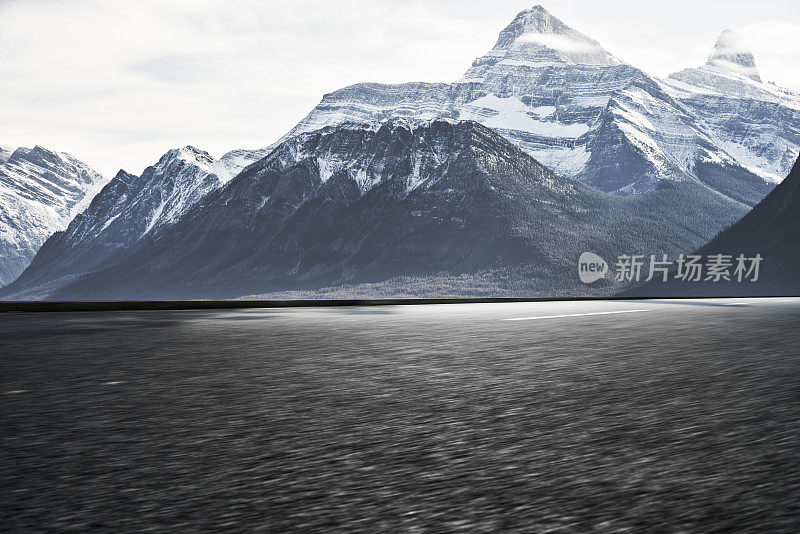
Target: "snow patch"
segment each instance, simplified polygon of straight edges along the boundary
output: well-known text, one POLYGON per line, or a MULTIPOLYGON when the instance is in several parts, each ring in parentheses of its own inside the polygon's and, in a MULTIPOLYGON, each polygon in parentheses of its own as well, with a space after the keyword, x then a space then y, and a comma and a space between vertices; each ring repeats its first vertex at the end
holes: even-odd
POLYGON ((161 217, 164 210, 166 203, 162 198, 160 205, 155 209, 148 225, 144 232, 140 235, 143 237, 149 233, 155 226, 161 217))
POLYGON ((559 122, 539 120, 543 112, 549 112, 550 117, 555 111, 554 107, 539 107, 533 108, 524 104, 518 97, 512 97, 503 98, 490 94, 469 103, 460 117, 466 120, 474 120, 488 127, 500 130, 520 131, 544 137, 574 139, 581 136, 590 130, 589 125, 581 123, 567 124, 559 122))

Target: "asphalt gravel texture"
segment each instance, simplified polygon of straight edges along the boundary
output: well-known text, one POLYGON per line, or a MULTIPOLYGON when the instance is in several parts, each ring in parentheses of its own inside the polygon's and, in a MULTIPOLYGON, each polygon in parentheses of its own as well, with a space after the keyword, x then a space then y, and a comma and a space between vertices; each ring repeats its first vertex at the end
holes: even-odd
POLYGON ((0 530, 7 532, 365 532, 550 532, 557 533, 650 532, 800 532, 800 299, 745 299, 735 300, 488 304, 211 311, 0 314, 0 530))

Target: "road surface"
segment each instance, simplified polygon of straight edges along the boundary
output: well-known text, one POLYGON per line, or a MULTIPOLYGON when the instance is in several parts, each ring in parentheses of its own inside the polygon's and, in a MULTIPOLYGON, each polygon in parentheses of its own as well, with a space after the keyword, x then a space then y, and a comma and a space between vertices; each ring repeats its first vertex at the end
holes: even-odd
POLYGON ((2 436, 0 517, 5 531, 16 532, 385 532, 800 532, 800 299, 740 299, 736 300, 578 302, 160 312, 0 314, 0 420, 2 436))

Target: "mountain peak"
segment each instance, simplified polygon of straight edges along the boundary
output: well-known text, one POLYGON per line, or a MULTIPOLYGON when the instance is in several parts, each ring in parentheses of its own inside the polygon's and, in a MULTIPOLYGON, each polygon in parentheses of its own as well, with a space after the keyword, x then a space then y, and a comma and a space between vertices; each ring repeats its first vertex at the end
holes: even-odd
POLYGON ((39 145, 35 145, 34 148, 20 147, 13 151, 13 153, 8 157, 8 161, 14 163, 21 164, 25 162, 40 166, 56 166, 63 163, 63 159, 60 154, 39 145))
POLYGON ((62 155, 59 153, 49 149, 40 145, 35 145, 33 149, 29 152, 29 157, 34 158, 52 163, 57 164, 63 161, 62 155))
POLYGON ((159 160, 157 166, 164 167, 177 160, 192 164, 201 167, 212 166, 215 162, 214 158, 208 153, 190 145, 184 147, 172 149, 165 153, 159 160))
POLYGON ((138 178, 134 175, 130 173, 121 168, 117 173, 113 179, 114 180, 121 182, 127 185, 129 185, 138 178))
POLYGON ((620 62, 601 47, 598 42, 571 28, 538 4, 519 13, 501 33, 492 51, 488 55, 478 59, 473 66, 490 63, 494 64, 503 59, 516 62, 522 61, 531 65, 563 64, 616 65, 620 62))
POLYGON ((0 165, 5 163, 10 157, 14 150, 13 148, 0 145, 0 165))
POLYGON ((506 29, 507 30, 511 29, 518 36, 524 33, 564 34, 572 30, 540 5, 536 5, 533 8, 521 11, 506 29))
POLYGON ((756 66, 754 56, 740 35, 730 29, 726 29, 721 33, 707 62, 706 65, 718 67, 747 77, 760 83, 761 79, 756 66))
POLYGON ((210 180, 218 185, 225 183, 232 177, 223 163, 218 162, 209 153, 187 144, 187 146, 172 149, 163 154, 156 164, 147 168, 142 176, 148 182, 154 180, 158 183, 166 177, 174 183, 187 181, 192 184, 204 182, 210 180))

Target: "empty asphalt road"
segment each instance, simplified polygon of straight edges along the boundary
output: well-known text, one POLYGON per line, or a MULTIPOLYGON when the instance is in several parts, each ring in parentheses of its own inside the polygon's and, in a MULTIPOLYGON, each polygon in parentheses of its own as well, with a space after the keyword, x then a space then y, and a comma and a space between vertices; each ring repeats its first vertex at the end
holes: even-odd
POLYGON ((12 532, 574 532, 799 532, 800 519, 800 299, 739 299, 731 300, 578 302, 204 311, 83 313, 0 313, 0 484, 0 530, 12 532))

